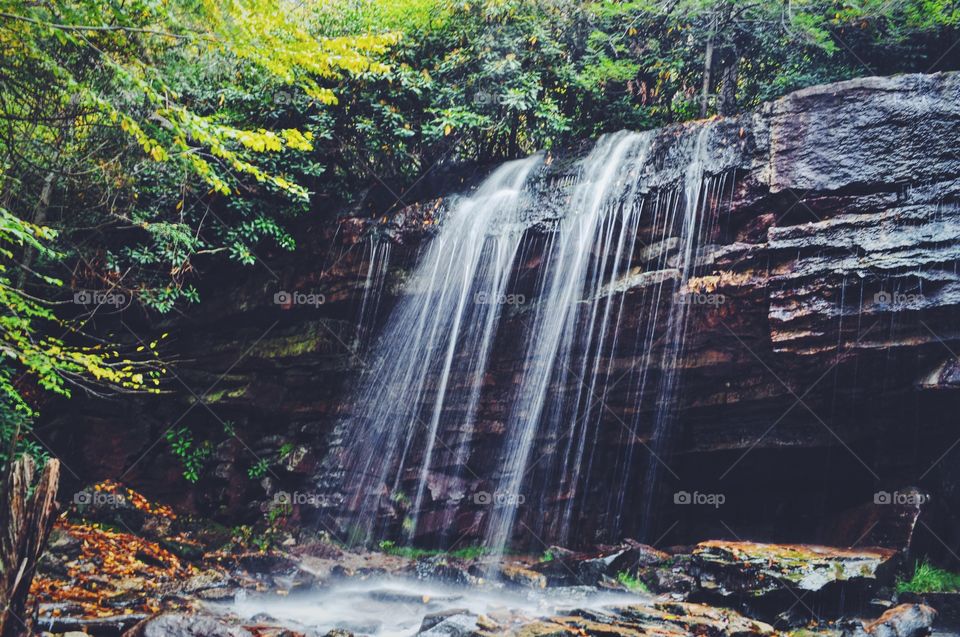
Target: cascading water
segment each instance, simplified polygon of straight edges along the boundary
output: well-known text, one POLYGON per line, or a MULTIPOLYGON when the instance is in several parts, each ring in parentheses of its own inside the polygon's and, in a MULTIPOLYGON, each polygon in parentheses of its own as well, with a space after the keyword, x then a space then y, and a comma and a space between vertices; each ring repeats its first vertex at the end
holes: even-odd
POLYGON ((375 237, 369 237, 369 255, 363 284, 363 293, 357 320, 357 331, 355 339, 355 349, 362 349, 373 330, 375 318, 377 315, 390 262, 391 245, 390 241, 382 241, 375 237))
MULTIPOLYGON (((659 478, 669 446, 673 408, 690 309, 687 299, 705 243, 713 231, 714 206, 725 179, 708 174, 709 123, 675 145, 686 167, 677 178, 661 179, 655 133, 622 133, 603 136, 571 177, 563 177, 557 188, 569 193, 556 223, 531 226, 531 176, 542 159, 536 157, 503 165, 473 194, 452 209, 412 274, 405 296, 391 314, 354 401, 355 412, 340 425, 345 461, 341 481, 363 539, 397 535, 398 529, 378 525, 401 510, 406 537, 418 536, 420 517, 426 508, 442 514, 431 522, 435 541, 449 542, 455 516, 470 488, 487 480, 473 472, 463 477, 474 447, 474 423, 487 395, 484 379, 504 317, 499 300, 508 294, 529 249, 536 273, 531 306, 510 316, 510 333, 521 338, 516 380, 505 398, 500 452, 491 475, 493 492, 473 510, 470 535, 482 528, 486 549, 498 558, 519 531, 544 543, 577 541, 568 534, 590 514, 608 536, 649 531, 659 478), (559 502, 550 515, 520 515, 523 502, 559 502), (628 401, 611 407, 607 399, 622 382, 628 401), (615 361, 633 360, 626 369, 615 361)), ((487 446, 483 462, 493 461, 487 446)))
MULTIPOLYGON (((529 364, 517 391, 507 423, 506 452, 487 529, 486 544, 495 557, 502 553, 512 534, 518 503, 527 499, 521 489, 526 477, 533 444, 540 425, 552 379, 573 374, 571 357, 579 339, 585 338, 588 351, 594 336, 593 330, 578 334, 581 312, 590 313, 591 325, 596 319, 598 304, 596 299, 589 305, 581 300, 595 296, 604 280, 610 244, 614 239, 610 221, 617 196, 630 186, 628 178, 638 165, 642 167, 651 137, 641 134, 621 133, 602 138, 583 164, 581 181, 575 190, 568 215, 562 219, 548 249, 546 269, 529 333, 531 337, 525 357, 529 364), (599 259, 593 251, 599 247, 599 259)), ((614 270, 618 269, 623 246, 620 240, 614 270)), ((546 419, 552 421, 558 410, 552 409, 546 419)), ((591 383, 580 375, 580 385, 591 383)))
POLYGON ((706 221, 713 218, 709 208, 723 189, 724 181, 723 176, 705 178, 705 170, 708 165, 707 144, 710 127, 704 124, 697 136, 683 182, 683 199, 674 206, 667 224, 671 227, 681 205, 682 217, 678 248, 679 256, 677 283, 674 298, 665 328, 663 353, 659 368, 662 372, 657 394, 656 418, 653 423, 650 450, 651 460, 647 465, 646 478, 644 482, 643 511, 639 535, 643 540, 653 541, 649 536, 654 516, 653 508, 657 501, 656 490, 659 484, 658 477, 664 468, 669 469, 662 457, 668 452, 673 415, 673 398, 677 388, 678 370, 684 347, 690 306, 689 285, 697 264, 699 252, 713 228, 706 221))
POLYGON ((652 518, 656 486, 669 445, 670 423, 688 317, 687 287, 695 270, 699 252, 711 230, 709 208, 722 184, 722 177, 706 177, 709 125, 703 126, 688 151, 689 161, 679 188, 660 188, 652 196, 641 188, 651 172, 652 134, 619 133, 602 138, 583 162, 568 208, 549 243, 525 358, 528 362, 507 422, 506 450, 485 542, 494 555, 502 553, 514 533, 519 502, 540 502, 560 496, 566 503, 553 521, 537 516, 523 529, 545 544, 549 541, 568 542, 575 509, 583 507, 595 483, 609 484, 607 504, 601 508, 607 533, 619 533, 638 446, 646 452, 646 479, 643 484, 639 533, 644 535, 652 518), (613 369, 614 353, 621 349, 625 297, 632 278, 642 282, 643 300, 632 306, 648 318, 637 326, 645 333, 632 335, 634 365, 625 371, 613 369), (599 434, 606 426, 619 429, 623 457, 601 459, 607 464, 612 459, 616 472, 597 473, 599 434), (632 383, 632 417, 614 412, 606 403, 606 395, 620 381, 632 383), (539 437, 555 441, 562 447, 560 453, 535 453, 534 444, 539 437), (650 229, 645 242, 637 234, 641 225, 650 229), (654 370, 658 375, 652 396, 648 390, 654 370), (643 442, 640 431, 651 431, 649 444, 643 442))
POLYGON ((409 501, 411 516, 402 523, 407 534, 415 531, 429 472, 435 463, 439 445, 444 465, 461 466, 467 453, 462 445, 468 444, 486 362, 503 306, 498 301, 504 294, 521 236, 516 220, 526 197, 523 188, 528 176, 543 160, 536 156, 506 164, 495 171, 473 195, 453 208, 415 270, 403 298, 393 311, 354 399, 355 412, 341 424, 344 446, 351 455, 344 468, 344 482, 352 497, 351 508, 359 512, 360 529, 354 529, 355 540, 376 537, 377 512, 382 497, 409 501), (461 440, 444 443, 437 434, 445 407, 460 420, 461 440), (412 470, 417 478, 412 493, 402 491, 402 484, 412 470))

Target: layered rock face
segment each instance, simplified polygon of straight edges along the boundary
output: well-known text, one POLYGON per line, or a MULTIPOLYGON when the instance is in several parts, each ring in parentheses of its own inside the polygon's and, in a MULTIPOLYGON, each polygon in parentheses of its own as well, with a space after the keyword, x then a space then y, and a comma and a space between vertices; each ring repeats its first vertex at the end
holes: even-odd
MULTIPOLYGON (((957 396, 949 389, 957 322, 957 255, 960 118, 957 77, 942 75, 865 79, 801 91, 747 116, 658 130, 648 163, 637 168, 636 182, 650 201, 681 190, 694 144, 705 146, 707 209, 698 268, 676 301, 689 303, 677 395, 670 397, 669 438, 658 453, 662 485, 654 497, 659 518, 645 540, 688 541, 708 536, 877 543, 913 530, 893 503, 911 505, 928 494, 906 490, 914 484, 948 498, 950 458, 940 458, 956 439, 949 424, 957 396), (831 518, 861 504, 877 505, 868 512, 831 518)), ((670 302, 649 303, 663 281, 678 277, 680 228, 644 224, 642 214, 632 271, 605 291, 623 298, 615 344, 589 379, 574 372, 553 380, 552 399, 588 389, 602 405, 601 416, 592 426, 591 473, 567 491, 556 489, 556 473, 564 470, 564 430, 541 425, 521 508, 518 538, 532 543, 612 541, 643 529, 644 488, 661 400, 662 348, 678 346, 668 342, 639 343, 655 321, 668 326, 670 302), (639 356, 648 356, 645 385, 634 378, 639 356), (573 498, 573 518, 563 518, 573 498)), ((525 359, 530 307, 507 311, 486 379, 466 472, 442 461, 432 463, 426 516, 421 512, 422 541, 478 536, 503 464, 504 425, 518 378, 535 362, 525 359), (457 508, 453 531, 448 527, 451 507, 457 508)), ((577 157, 557 157, 537 185, 539 220, 530 228, 512 293, 535 306, 553 219, 563 217, 576 181, 577 157)), ((447 445, 454 446, 463 416, 453 404, 445 414, 447 445)), ((382 511, 397 530, 407 512, 401 502, 382 511)))
MULTIPOLYGON (((597 388, 598 415, 587 433, 591 471, 568 491, 549 491, 564 466, 562 433, 541 426, 518 519, 516 540, 534 549, 557 540, 562 527, 566 543, 588 545, 645 532, 647 542, 663 544, 719 538, 894 546, 916 536, 933 548, 955 547, 960 539, 957 440, 960 281, 960 75, 940 74, 863 79, 803 90, 746 115, 661 129, 654 137, 650 159, 638 172, 636 182, 646 200, 680 195, 692 145, 703 144, 709 199, 696 271, 672 303, 688 303, 676 391, 665 406, 657 397, 663 348, 678 344, 642 341, 653 321, 668 322, 671 303, 651 304, 652 291, 675 277, 680 228, 640 224, 630 273, 603 291, 621 306, 616 346, 606 349, 588 385, 597 388), (657 448, 657 489, 647 494, 653 447, 657 448), (663 413, 670 435, 657 437, 653 427, 663 413), (918 523, 911 511, 922 503, 928 510, 918 523), (643 514, 650 497, 657 519, 643 514), (640 366, 649 374, 644 385, 636 376, 640 366)), ((172 332, 181 361, 171 395, 118 415, 90 402, 50 444, 65 450, 94 431, 116 448, 74 448, 65 455, 83 479, 122 478, 153 494, 179 470, 168 454, 149 453, 170 426, 192 425, 196 438, 216 444, 194 504, 200 510, 255 514, 278 490, 311 495, 294 504, 296 515, 346 538, 351 516, 343 511, 336 459, 349 454, 338 426, 352 415, 350 381, 377 351, 357 341, 383 323, 445 201, 424 196, 386 223, 352 220, 304 229, 301 252, 285 261, 265 254, 265 265, 243 281, 211 280, 201 315, 134 329, 172 332), (323 294, 323 304, 273 302, 278 291, 323 294)), ((467 468, 433 464, 417 533, 422 543, 478 540, 503 460, 504 429, 512 393, 529 361, 523 357, 546 246, 567 207, 581 152, 550 156, 537 182, 537 214, 529 222, 510 292, 527 302, 506 309, 487 368, 475 427, 466 435, 467 468)), ((457 405, 449 405, 439 421, 442 440, 463 440, 457 405)), ((386 528, 398 533, 408 512, 401 497, 381 508, 386 528)), ((580 391, 584 378, 574 373, 553 381, 551 397, 580 391)), ((441 186, 439 195, 464 187, 458 179, 441 186)))

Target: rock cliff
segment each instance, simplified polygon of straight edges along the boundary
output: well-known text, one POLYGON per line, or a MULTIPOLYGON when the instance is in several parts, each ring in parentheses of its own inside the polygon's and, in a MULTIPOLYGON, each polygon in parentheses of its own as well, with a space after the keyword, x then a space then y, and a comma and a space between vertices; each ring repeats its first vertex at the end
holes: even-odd
MULTIPOLYGON (((637 187, 653 194, 677 189, 691 145, 703 139, 713 185, 705 248, 682 301, 691 304, 671 427, 650 543, 680 543, 715 538, 900 546, 907 538, 946 553, 960 545, 960 432, 957 428, 960 337, 960 74, 947 73, 862 79, 805 89, 740 116, 657 130, 651 160, 637 175, 637 187), (918 522, 906 510, 919 503, 926 507, 918 522)), ((350 524, 331 488, 330 460, 343 452, 335 425, 350 413, 350 381, 368 361, 370 336, 386 318, 424 241, 443 216, 447 195, 468 188, 483 171, 452 167, 405 199, 410 203, 391 219, 343 218, 304 224, 295 256, 261 254, 260 264, 242 274, 209 271, 201 282, 206 301, 199 311, 158 323, 131 316, 130 332, 146 337, 168 331, 166 355, 179 359, 164 396, 143 400, 122 414, 93 399, 50 418, 40 435, 65 458, 79 483, 107 477, 127 481, 141 490, 230 520, 259 515, 261 502, 281 492, 315 495, 293 504, 297 518, 345 536, 350 524), (203 488, 171 492, 164 485, 180 471, 163 433, 184 426, 214 446, 200 477, 203 488), (288 302, 279 292, 313 294, 323 302, 288 302)), ((633 386, 616 380, 636 363, 628 334, 642 334, 651 319, 644 291, 675 272, 650 267, 678 249, 675 231, 641 226, 631 273, 604 292, 623 298, 622 341, 605 365, 603 412, 595 436, 596 475, 576 500, 570 536, 584 546, 638 533, 647 456, 625 471, 614 461, 626 448, 652 444, 652 430, 626 428, 639 402, 633 386), (613 488, 627 491, 615 521, 608 505, 613 488)), ((490 489, 501 451, 507 396, 525 363, 520 354, 528 326, 522 305, 507 312, 492 353, 465 478, 435 466, 420 539, 424 544, 452 537, 465 544, 475 541, 486 509, 474 496, 490 489)), ((583 148, 550 154, 536 185, 537 203, 512 291, 536 304, 532 290, 555 219, 562 216, 583 148)), ((535 483, 520 513, 525 543, 550 544, 568 494, 539 492, 535 483)), ((535 442, 544 467, 555 467, 558 440, 548 435, 535 442)), ((382 514, 400 527, 405 512, 399 503, 382 514)), ((451 434, 458 424, 454 408, 440 424, 451 434)))

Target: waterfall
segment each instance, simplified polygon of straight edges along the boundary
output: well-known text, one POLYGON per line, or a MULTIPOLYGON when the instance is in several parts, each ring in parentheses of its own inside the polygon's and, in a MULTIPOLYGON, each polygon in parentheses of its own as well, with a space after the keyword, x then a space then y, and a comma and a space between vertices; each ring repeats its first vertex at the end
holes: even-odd
POLYGON ((422 526, 432 529, 432 542, 449 544, 462 512, 467 512, 468 536, 481 536, 494 564, 519 534, 545 543, 574 541, 568 533, 592 516, 608 536, 629 533, 643 537, 651 531, 661 474, 666 469, 679 379, 696 278, 705 247, 714 230, 716 204, 726 182, 721 171, 711 171, 709 122, 695 133, 668 140, 671 164, 664 170, 663 143, 656 133, 621 132, 602 137, 587 156, 549 185, 532 178, 543 159, 538 156, 505 164, 450 210, 410 276, 404 295, 388 319, 353 401, 354 411, 340 426, 344 461, 341 483, 358 522, 353 538, 416 537, 422 526), (527 262, 535 280, 527 280, 532 302, 519 311, 507 313, 501 300, 517 287, 527 262), (484 431, 484 458, 475 458, 477 413, 492 398, 495 441, 484 431), (494 363, 506 382, 489 392, 484 376, 494 363), (611 395, 626 396, 616 406, 607 401, 611 395), (478 476, 470 466, 485 463, 478 476), (509 320, 509 337, 499 333, 509 320), (507 349, 494 344, 508 337, 507 349), (422 524, 425 511, 434 517, 422 524))
POLYGON ((349 457, 344 464, 343 483, 350 496, 350 508, 359 512, 359 527, 352 531, 355 541, 376 538, 383 529, 377 529, 378 510, 384 498, 404 504, 410 514, 401 524, 407 535, 415 533, 430 471, 440 465, 456 470, 464 464, 487 359, 503 306, 500 300, 504 295, 520 240, 519 211, 526 201, 524 186, 530 173, 542 162, 540 155, 502 165, 473 194, 453 207, 413 272, 402 299, 392 311, 353 398, 354 411, 339 427, 349 457), (458 418, 459 440, 444 442, 439 435, 440 417, 458 418), (403 490, 413 476, 414 487, 403 490))
MULTIPOLYGON (((622 265, 624 235, 632 230, 624 225, 616 238, 612 223, 619 196, 637 182, 637 168, 643 166, 650 139, 649 134, 619 133, 601 139, 582 165, 582 176, 574 191, 570 207, 550 243, 536 309, 529 331, 530 337, 525 356, 528 366, 521 381, 507 422, 506 451, 488 525, 486 544, 495 557, 501 553, 512 535, 518 505, 529 497, 521 489, 527 475, 533 443, 539 429, 552 379, 577 373, 571 369, 573 353, 579 339, 586 339, 585 348, 589 350, 594 330, 578 333, 581 315, 587 313, 594 324, 600 303, 597 293, 606 273, 611 243, 617 243, 614 272, 622 265)), ((578 391, 592 382, 580 375, 578 391)), ((609 318, 610 301, 603 308, 605 318, 609 318)), ((562 409, 557 400, 553 415, 562 409)))
POLYGON ((669 449, 674 398, 677 389, 678 371, 686 339, 687 325, 691 306, 689 285, 699 258, 698 252, 713 229, 706 221, 713 218, 710 208, 725 184, 723 176, 704 177, 708 165, 707 142, 710 129, 709 125, 703 125, 696 138, 682 184, 683 198, 673 205, 667 225, 673 226, 675 215, 682 214, 678 243, 679 258, 677 283, 664 332, 664 348, 659 366, 661 377, 657 393, 656 408, 649 451, 650 456, 643 485, 642 511, 640 537, 646 541, 655 541, 649 535, 652 529, 659 477, 664 469, 670 470, 664 459, 669 449))
POLYGON ((365 276, 362 284, 363 292, 357 320, 357 331, 355 337, 355 349, 362 349, 367 343, 368 337, 373 331, 374 325, 383 291, 390 262, 391 245, 390 241, 383 241, 372 235, 369 239, 369 254, 365 276))

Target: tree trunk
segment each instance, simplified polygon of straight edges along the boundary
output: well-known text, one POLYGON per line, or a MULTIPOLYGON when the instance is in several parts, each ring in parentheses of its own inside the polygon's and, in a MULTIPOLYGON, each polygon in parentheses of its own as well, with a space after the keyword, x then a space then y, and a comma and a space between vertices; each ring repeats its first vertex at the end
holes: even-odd
POLYGON ((26 612, 27 598, 37 563, 42 553, 53 524, 57 507, 56 498, 59 483, 60 463, 55 459, 48 460, 37 483, 34 488, 35 463, 29 456, 24 456, 11 463, 0 498, 0 587, 0 637, 19 637, 30 634, 30 619, 26 612))
POLYGON ((717 14, 714 12, 711 19, 711 28, 707 40, 704 60, 703 81, 700 111, 700 117, 705 118, 708 112, 709 96, 710 87, 712 80, 712 72, 714 53, 714 44, 715 34, 717 27, 717 14))
MULTIPOLYGON (((55 185, 56 177, 55 173, 51 171, 46 176, 39 200, 33 215, 31 222, 40 226, 44 225, 47 219, 47 211, 49 207, 55 185)), ((28 246, 24 250, 18 283, 18 287, 23 289, 26 284, 28 273, 33 261, 36 252, 28 246)))
POLYGON ((736 114, 737 110, 736 92, 738 77, 739 58, 735 53, 731 62, 724 70, 719 111, 721 115, 728 116, 736 114))

